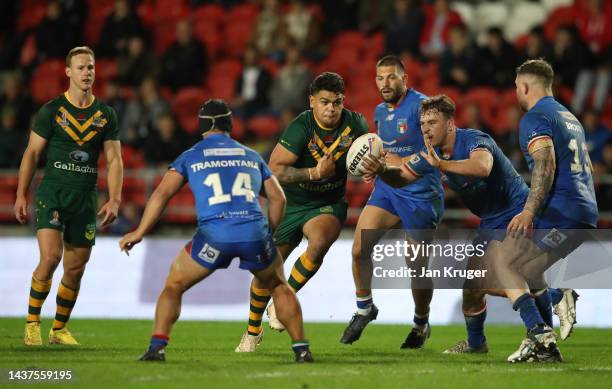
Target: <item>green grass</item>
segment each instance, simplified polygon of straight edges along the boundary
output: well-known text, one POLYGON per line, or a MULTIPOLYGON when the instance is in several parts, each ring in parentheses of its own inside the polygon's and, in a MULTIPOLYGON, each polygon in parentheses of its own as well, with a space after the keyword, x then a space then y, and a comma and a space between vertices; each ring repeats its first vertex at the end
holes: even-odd
MULTIPOLYGON (((349 347, 338 343, 344 324, 307 324, 306 329, 316 363, 308 365, 294 365, 287 335, 267 330, 262 343, 255 354, 237 354, 233 352, 246 326, 242 323, 179 321, 173 332, 165 364, 145 363, 135 361, 147 345, 152 322, 132 320, 71 320, 71 330, 82 346, 74 348, 46 345, 39 348, 26 348, 22 343, 23 319, 0 318, 0 371, 4 376, 0 381, 6 383, 7 369, 32 368, 72 369, 75 379, 68 387, 155 387, 318 388, 455 387, 509 387, 538 388, 581 387, 585 389, 612 387, 612 330, 578 328, 570 339, 560 344, 565 360, 563 364, 530 364, 512 365, 505 362, 507 355, 514 351, 520 342, 525 331, 519 327, 489 326, 487 330, 490 352, 486 355, 451 356, 442 354, 442 350, 465 336, 463 326, 434 326, 432 336, 423 350, 400 350, 399 346, 407 333, 409 327, 390 325, 370 325, 360 341, 349 347)), ((44 336, 49 329, 51 320, 44 320, 43 325, 44 336)))

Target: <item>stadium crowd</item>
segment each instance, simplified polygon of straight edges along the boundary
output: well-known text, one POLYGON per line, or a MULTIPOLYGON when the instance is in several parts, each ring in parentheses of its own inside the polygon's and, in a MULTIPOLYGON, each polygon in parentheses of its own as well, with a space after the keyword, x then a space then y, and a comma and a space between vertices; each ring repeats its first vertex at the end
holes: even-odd
MULTIPOLYGON (((429 95, 445 93, 458 102, 458 125, 490 132, 520 172, 526 171, 516 136, 521 113, 516 102, 514 89, 515 67, 526 59, 543 57, 551 62, 556 72, 555 95, 579 117, 585 129, 591 159, 597 175, 612 174, 612 102, 608 95, 612 57, 612 4, 601 0, 484 1, 352 0, 333 1, 279 0, 95 0, 24 0, 0 4, 0 132, 0 169, 16 169, 25 147, 32 117, 38 108, 65 88, 64 57, 71 47, 86 44, 96 51, 96 95, 113 107, 118 114, 125 166, 129 169, 164 167, 199 138, 195 114, 205 98, 214 97, 229 101, 236 118, 233 136, 267 157, 281 132, 298 113, 307 108, 308 84, 321 71, 337 71, 347 82, 347 107, 365 114, 373 132, 372 113, 380 100, 374 81, 376 60, 386 53, 401 55, 407 68, 409 86, 429 95)), ((128 203, 116 228, 119 234, 130 229, 144 203, 128 196, 128 203)), ((612 209, 612 185, 598 186, 599 210, 612 209)), ((354 183, 349 204, 360 207, 367 198, 367 190, 354 183)))

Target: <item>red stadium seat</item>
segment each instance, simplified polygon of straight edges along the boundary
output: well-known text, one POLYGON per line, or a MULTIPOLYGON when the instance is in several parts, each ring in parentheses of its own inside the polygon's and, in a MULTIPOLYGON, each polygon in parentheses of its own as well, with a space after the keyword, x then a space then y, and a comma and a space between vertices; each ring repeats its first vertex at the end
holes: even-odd
POLYGON ((259 8, 255 5, 251 3, 243 3, 245 4, 236 5, 231 8, 228 12, 226 16, 226 20, 227 24, 231 24, 242 23, 246 24, 253 25, 259 13, 259 8))
POLYGON ((225 29, 224 36, 226 42, 225 49, 225 53, 229 56, 236 58, 240 58, 241 57, 249 42, 253 31, 253 24, 248 22, 232 23, 228 22, 225 29))
POLYGON ((233 98, 235 94, 235 77, 228 75, 224 75, 214 76, 210 75, 207 80, 207 85, 210 92, 211 98, 221 99, 229 103, 233 98))
POLYGON ((167 19, 156 23, 153 30, 155 51, 159 56, 176 40, 176 27, 181 18, 177 18, 175 19, 167 19))
POLYGON ((199 109, 208 96, 203 88, 191 87, 181 88, 172 101, 172 111, 176 116, 181 127, 188 133, 196 133, 198 126, 197 116, 199 109))
POLYGON ((241 141, 244 137, 246 133, 246 130, 244 122, 238 117, 233 116, 235 117, 232 118, 233 125, 231 133, 232 138, 237 139, 235 140, 241 141))
POLYGON ((279 134, 280 128, 279 122, 277 118, 270 116, 257 116, 247 121, 247 127, 257 135, 257 137, 264 138, 270 138, 279 134))
POLYGON ((549 14, 547 21, 545 22, 544 29, 545 36, 547 40, 552 41, 555 35, 558 28, 564 25, 574 25, 577 13, 575 4, 570 6, 562 7, 557 8, 549 14))
POLYGON ((351 30, 338 33, 334 39, 331 45, 331 52, 338 50, 342 50, 347 48, 351 48, 355 50, 360 51, 365 47, 366 43, 366 36, 362 32, 354 30, 351 30))
POLYGON ((37 51, 35 35, 31 32, 27 37, 23 46, 21 50, 20 55, 19 66, 26 66, 32 63, 36 57, 37 51))
POLYGON ((193 13, 194 21, 197 23, 204 23, 216 26, 218 28, 222 26, 225 20, 226 15, 225 10, 221 5, 215 4, 208 4, 198 7, 193 13))
POLYGON ((156 22, 172 21, 184 18, 188 16, 191 12, 189 2, 184 0, 156 0, 154 8, 154 13, 156 17, 156 22))
POLYGON ((364 55, 369 58, 379 59, 384 51, 385 43, 385 37, 384 33, 380 32, 370 36, 366 41, 365 46, 365 50, 364 55))
POLYGON ((17 22, 17 31, 23 31, 36 27, 44 18, 46 13, 47 1, 45 0, 35 0, 31 1, 22 1, 20 5, 20 10, 17 22))
POLYGON ((62 92, 66 86, 65 65, 64 61, 60 60, 53 60, 42 63, 38 66, 35 71, 31 81, 31 91, 33 99, 37 103, 42 104, 52 99, 62 92))

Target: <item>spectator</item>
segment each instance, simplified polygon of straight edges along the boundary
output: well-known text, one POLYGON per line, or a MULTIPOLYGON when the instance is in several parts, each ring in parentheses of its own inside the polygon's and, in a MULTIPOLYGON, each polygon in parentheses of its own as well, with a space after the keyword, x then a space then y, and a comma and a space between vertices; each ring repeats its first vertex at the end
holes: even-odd
POLYGON ((254 36, 254 43, 257 49, 262 53, 266 55, 274 51, 275 47, 274 43, 274 39, 283 27, 283 19, 278 2, 278 0, 263 0, 263 9, 257 18, 254 36))
POLYGON ((16 116, 14 111, 9 108, 1 110, 0 137, 2 138, 2 142, 0 142, 0 168, 18 168, 25 142, 23 134, 27 133, 22 129, 18 128, 16 124, 16 116))
POLYGON ((486 46, 480 50, 477 61, 479 65, 479 71, 481 79, 480 84, 494 87, 502 89, 514 85, 516 61, 516 54, 513 46, 508 43, 504 38, 501 29, 497 27, 492 27, 487 32, 487 37, 486 46))
POLYGON ((293 46, 287 50, 286 61, 285 65, 281 68, 273 82, 270 97, 271 106, 280 114, 287 109, 291 109, 298 112, 302 111, 306 104, 308 95, 308 87, 312 77, 310 72, 301 59, 300 51, 297 47, 293 46))
POLYGON ((466 124, 465 127, 467 128, 479 130, 489 134, 493 133, 492 132, 490 126, 485 122, 481 114, 481 110, 479 105, 475 103, 471 102, 467 104, 464 110, 463 120, 466 124))
POLYGON ((546 40, 544 36, 544 30, 542 26, 533 27, 528 34, 526 44, 519 56, 519 63, 522 63, 528 60, 543 58, 548 61, 551 61, 552 57, 552 47, 546 40))
POLYGON ((593 108, 600 113, 605 105, 610 85, 610 74, 612 67, 612 6, 604 7, 602 0, 588 0, 587 5, 577 17, 577 24, 580 35, 587 45, 593 55, 593 60, 587 68, 581 69, 577 79, 571 106, 575 114, 580 114, 584 108, 590 90, 594 87, 593 108))
POLYGON ((422 30, 425 20, 425 16, 423 12, 420 8, 417 0, 393 0, 393 11, 390 18, 387 22, 385 48, 387 53, 399 55, 403 55, 407 54, 415 57, 419 55, 419 43, 422 30))
POLYGON ((284 18, 284 22, 287 27, 287 33, 290 39, 301 48, 305 46, 310 33, 310 28, 313 23, 313 16, 307 8, 306 8, 304 0, 291 0, 289 10, 284 18))
POLYGON ((104 89, 104 100, 106 104, 110 106, 114 109, 116 113, 118 118, 123 118, 126 111, 127 105, 127 101, 121 94, 120 88, 118 83, 115 79, 111 79, 105 84, 104 89))
POLYGON ((144 142, 153 128, 153 124, 157 122, 161 116, 169 114, 170 110, 168 103, 159 96, 155 80, 151 78, 145 78, 141 84, 138 98, 131 101, 127 105, 125 114, 121 123, 120 138, 121 142, 136 148, 141 148, 144 142))
POLYGON ((263 111, 268 107, 269 103, 268 97, 271 85, 271 77, 268 71, 262 66, 258 64, 258 53, 254 47, 247 48, 243 57, 243 68, 241 73, 236 82, 235 93, 236 97, 232 105, 233 110, 238 117, 249 118, 263 111))
POLYGON ((116 0, 114 6, 113 12, 106 18, 100 37, 98 46, 95 54, 100 57, 115 57, 128 49, 129 42, 130 38, 137 36, 144 38, 144 30, 141 22, 138 16, 133 10, 130 5, 129 0, 116 0))
MULTIPOLYGON (((598 207, 600 211, 608 211, 612 210, 612 184, 601 184, 596 192, 596 196, 598 207)), ((597 166, 596 173, 598 175, 603 174, 612 175, 612 139, 609 139, 603 147, 602 152, 602 162, 597 166)))
POLYGON ((449 86, 456 86, 464 90, 471 86, 473 81, 471 75, 475 74, 476 54, 476 50, 470 39, 469 34, 465 26, 461 25, 451 28, 450 33, 449 45, 445 50, 441 58, 439 66, 440 78, 442 85, 449 86))
POLYGON ((53 0, 47 4, 46 15, 42 22, 35 28, 35 36, 38 60, 40 62, 52 59, 61 59, 65 58, 66 54, 74 44, 73 33, 70 26, 65 22, 59 1, 53 0))
POLYGON ((381 30, 385 27, 385 23, 390 17, 393 11, 393 0, 380 0, 378 1, 363 1, 359 2, 358 17, 359 30, 366 34, 372 34, 381 30))
POLYGON ((180 129, 177 129, 176 122, 170 114, 166 114, 159 117, 155 125, 155 131, 152 131, 146 139, 144 152, 147 163, 155 167, 165 168, 179 156, 185 149, 187 145, 186 137, 180 129))
POLYGON ((360 0, 336 0, 332 1, 326 0, 318 0, 317 2, 321 7, 323 14, 327 16, 327 20, 324 24, 325 29, 324 34, 327 36, 332 36, 341 31, 349 30, 353 30, 357 28, 358 12, 360 0))
POLYGON ((581 122, 585 131, 585 139, 588 148, 589 154, 592 164, 600 164, 603 158, 602 154, 604 146, 610 138, 612 140, 612 134, 608 128, 600 121, 600 118, 594 110, 585 110, 581 118, 581 122))
POLYGON ((207 72, 208 63, 205 46, 192 35, 192 26, 188 20, 182 20, 177 24, 176 31, 176 41, 167 49, 162 58, 162 73, 161 78, 163 84, 168 86, 175 91, 186 86, 200 86, 207 72))
POLYGON ((552 63, 555 74, 555 85, 574 88, 578 74, 581 68, 587 65, 589 61, 589 55, 588 50, 579 39, 575 29, 570 26, 565 26, 559 28, 556 32, 555 39, 553 45, 553 52, 552 63))
POLYGON ((457 12, 450 9, 449 0, 435 0, 433 6, 428 6, 424 7, 425 17, 425 22, 421 36, 420 43, 421 51, 426 57, 434 59, 440 56, 449 43, 449 32, 452 27, 463 24, 461 17, 457 12))
POLYGON ((158 59, 146 46, 142 37, 134 36, 129 39, 128 49, 125 53, 120 55, 117 62, 118 70, 118 78, 121 85, 128 86, 136 86, 141 84, 144 79, 149 77, 156 78, 158 74, 159 68, 158 59))
POLYGON ((27 130, 30 124, 30 120, 33 113, 33 104, 30 96, 23 90, 19 74, 16 72, 11 72, 4 79, 4 84, 3 93, 0 97, 0 113, 9 108, 14 113, 16 122, 16 127, 22 130, 27 130))

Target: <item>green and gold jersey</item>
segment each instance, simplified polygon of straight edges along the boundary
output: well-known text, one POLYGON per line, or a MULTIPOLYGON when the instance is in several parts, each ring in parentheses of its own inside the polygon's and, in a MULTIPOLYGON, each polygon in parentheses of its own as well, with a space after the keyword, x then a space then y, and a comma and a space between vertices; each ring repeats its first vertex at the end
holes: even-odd
POLYGON ((336 162, 335 176, 327 179, 282 185, 290 205, 310 205, 314 207, 336 203, 344 198, 347 178, 346 163, 346 154, 354 139, 368 132, 368 127, 366 121, 362 115, 344 108, 339 123, 334 129, 328 129, 319 125, 314 116, 312 110, 305 111, 295 118, 281 136, 279 143, 287 149, 299 157, 293 167, 298 168, 308 168, 316 166, 318 161, 327 153, 331 152, 336 162))
POLYGON ((46 164, 43 182, 59 185, 81 190, 92 190, 96 188, 98 158, 104 142, 108 140, 118 140, 118 129, 116 113, 113 109, 95 98, 89 106, 84 108, 79 108, 72 104, 64 93, 42 106, 36 116, 32 131, 49 141, 46 148, 46 164))

